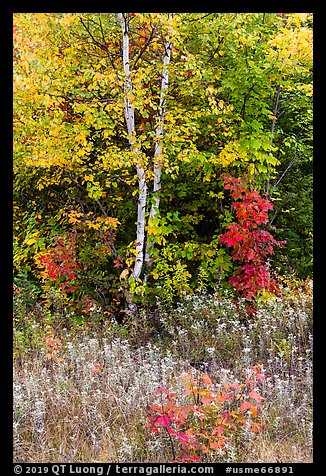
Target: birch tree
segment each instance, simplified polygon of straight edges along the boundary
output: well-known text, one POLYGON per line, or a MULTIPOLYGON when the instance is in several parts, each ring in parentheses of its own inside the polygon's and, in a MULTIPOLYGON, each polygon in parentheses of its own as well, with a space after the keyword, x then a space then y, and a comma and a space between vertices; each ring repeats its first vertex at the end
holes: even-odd
MULTIPOLYGON (((311 47, 312 43, 311 20, 309 14, 289 14, 286 22, 277 14, 257 14, 77 13, 59 14, 38 13, 14 15, 14 82, 15 268, 38 279, 38 256, 53 245, 53 237, 76 231, 76 249, 83 263, 78 278, 84 292, 96 297, 103 292, 109 302, 119 288, 133 296, 164 293, 170 301, 186 292, 213 286, 233 266, 229 256, 221 247, 218 240, 230 212, 220 179, 221 172, 229 172, 235 176, 248 176, 257 188, 266 189, 282 204, 290 186, 294 197, 286 205, 292 211, 283 215, 283 204, 272 225, 285 222, 283 240, 290 227, 294 228, 293 243, 301 243, 303 216, 310 217, 309 184, 311 153, 311 47), (308 190, 301 205, 302 190, 305 186, 308 190), (308 212, 293 212, 293 206, 308 212), (293 174, 300 180, 291 184, 293 174), (296 222, 290 220, 296 213, 296 222)), ((291 252, 301 267, 301 245, 291 252)), ((303 234, 307 243, 309 239, 309 218, 303 234)))
MULTIPOLYGON (((172 44, 173 46, 171 39, 168 39, 165 44, 165 50, 163 64, 161 84, 156 131, 155 149, 154 156, 154 171, 153 194, 153 199, 150 210, 149 220, 154 219, 159 210, 161 185, 162 169, 162 165, 161 158, 163 149, 164 131, 164 122, 166 106, 166 95, 169 83, 169 66, 171 58, 172 44)), ((150 251, 152 247, 152 243, 148 239, 146 250, 146 262, 150 262, 150 251)), ((169 14, 169 20, 172 20, 172 14, 169 14)))
MULTIPOLYGON (((149 214, 149 220, 153 220, 159 211, 161 185, 162 167, 162 156, 164 133, 164 120, 166 105, 166 97, 169 81, 169 73, 168 69, 171 58, 172 42, 170 37, 165 41, 161 79, 160 96, 157 111, 155 134, 154 158, 153 165, 153 190, 152 201, 149 214)), ((139 165, 140 160, 137 163, 137 172, 139 192, 137 216, 136 259, 134 268, 131 276, 136 280, 140 277, 145 259, 148 264, 150 261, 150 251, 152 247, 150 240, 146 240, 145 231, 148 188, 145 170, 143 166, 139 165)), ((137 159, 139 151, 135 139, 135 114, 132 99, 133 86, 131 77, 128 21, 126 13, 119 13, 118 16, 121 24, 123 41, 122 42, 123 67, 125 76, 124 93, 124 113, 128 134, 131 151, 137 159)), ((171 23, 172 17, 170 13, 168 18, 171 23)))
POLYGON ((123 66, 125 75, 124 94, 124 114, 127 127, 130 146, 132 152, 135 156, 137 161, 137 172, 139 192, 137 214, 136 259, 132 276, 136 281, 139 277, 142 270, 144 259, 145 235, 145 225, 147 198, 147 184, 144 166, 140 165, 137 159, 138 153, 138 148, 135 144, 135 119, 134 108, 132 100, 132 82, 130 72, 129 36, 128 23, 126 13, 120 13, 118 14, 121 24, 122 30, 123 46, 122 50, 123 58, 123 66))

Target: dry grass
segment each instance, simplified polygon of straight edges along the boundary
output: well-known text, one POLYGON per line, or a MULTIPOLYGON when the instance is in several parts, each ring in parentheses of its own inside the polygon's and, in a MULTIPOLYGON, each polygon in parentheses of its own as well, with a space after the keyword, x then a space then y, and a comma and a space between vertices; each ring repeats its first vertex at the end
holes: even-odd
MULTIPOLYGON (((103 347, 94 339, 85 336, 79 343, 74 345, 69 341, 67 347, 60 354, 59 360, 47 361, 45 354, 40 354, 15 372, 15 462, 87 462, 92 461, 143 462, 153 458, 150 436, 146 430, 147 416, 147 408, 150 403, 152 394, 159 384, 167 379, 171 372, 180 371, 182 364, 166 356, 161 355, 158 349, 149 345, 136 351, 130 348, 127 342, 119 339, 102 341, 103 347)), ((154 450, 156 442, 152 441, 153 445, 154 450)))
MULTIPOLYGON (((110 327, 99 335, 86 332, 70 333, 64 330, 54 336, 63 340, 52 359, 48 359, 44 341, 37 322, 32 322, 32 332, 37 333, 38 346, 26 351, 26 342, 16 354, 14 373, 14 462, 131 462, 135 463, 154 462, 167 462, 171 460, 171 449, 168 439, 150 434, 147 429, 147 412, 156 388, 170 381, 178 382, 183 374, 199 372, 189 364, 194 360, 204 362, 213 380, 237 381, 244 370, 257 363, 261 365, 266 379, 263 388, 266 425, 265 430, 254 438, 244 437, 240 445, 230 448, 224 460, 239 462, 312 462, 312 354, 311 293, 303 292, 291 298, 277 299, 261 306, 256 321, 247 326, 241 323, 241 314, 228 298, 198 296, 187 300, 171 313, 159 314, 160 323, 169 337, 153 339, 144 343, 144 332, 137 343, 137 322, 132 326, 133 340, 129 334, 117 336, 110 327)), ((145 314, 141 325, 146 326, 145 314)))
POLYGON ((313 462, 311 445, 303 441, 298 441, 290 436, 289 436, 276 440, 269 435, 268 432, 265 431, 260 434, 258 434, 251 447, 248 447, 241 457, 241 461, 245 463, 255 463, 259 462, 266 463, 311 463, 313 462))

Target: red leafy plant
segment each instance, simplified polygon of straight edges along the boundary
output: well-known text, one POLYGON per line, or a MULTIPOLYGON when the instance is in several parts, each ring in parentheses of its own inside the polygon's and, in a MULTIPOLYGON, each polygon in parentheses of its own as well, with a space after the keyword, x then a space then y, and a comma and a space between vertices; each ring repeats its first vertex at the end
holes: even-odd
POLYGON ((279 290, 278 284, 271 275, 269 269, 268 257, 274 253, 274 246, 281 246, 287 242, 283 241, 277 241, 263 226, 269 222, 268 211, 273 209, 273 206, 265 193, 265 198, 261 197, 258 192, 243 178, 237 178, 224 174, 222 178, 224 182, 224 188, 231 191, 231 196, 235 199, 234 206, 236 213, 237 222, 231 224, 226 227, 226 231, 220 238, 221 243, 225 244, 232 249, 232 260, 239 262, 240 266, 229 280, 229 284, 233 286, 239 291, 241 296, 250 302, 254 302, 258 294, 262 292, 267 292, 277 294, 279 290))
POLYGON ((54 338, 52 334, 50 334, 46 336, 45 341, 45 347, 47 352, 46 356, 48 360, 52 360, 57 362, 61 362, 64 360, 60 355, 62 348, 62 340, 58 338, 54 338))
POLYGON ((50 281, 56 281, 59 285, 63 292, 71 293, 77 290, 79 286, 73 285, 72 281, 76 278, 77 274, 76 274, 80 267, 76 261, 75 252, 75 245, 76 235, 75 233, 71 233, 68 240, 61 237, 55 237, 54 240, 56 244, 49 252, 39 257, 39 262, 41 266, 45 268, 45 272, 41 273, 42 277, 50 281))
POLYGON ((209 375, 203 374, 196 378, 190 375, 182 377, 184 388, 183 392, 179 393, 169 387, 159 387, 155 393, 155 402, 150 406, 148 414, 149 422, 147 426, 150 432, 154 434, 165 432, 169 439, 173 458, 172 462, 202 462, 208 460, 219 460, 226 453, 228 441, 241 438, 241 433, 245 428, 254 434, 264 427, 263 414, 261 403, 264 399, 260 394, 257 388, 265 379, 258 365, 253 367, 242 383, 235 382, 231 384, 223 382, 219 385, 214 385, 209 375))

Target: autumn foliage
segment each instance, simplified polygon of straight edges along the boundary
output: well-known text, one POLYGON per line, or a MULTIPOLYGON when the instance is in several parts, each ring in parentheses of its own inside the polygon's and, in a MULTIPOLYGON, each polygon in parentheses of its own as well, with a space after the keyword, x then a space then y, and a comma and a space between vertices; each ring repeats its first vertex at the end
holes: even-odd
POLYGON ((15 414, 14 423, 15 461, 125 462, 144 463, 156 461, 190 462, 263 461, 261 453, 248 456, 255 434, 264 427, 262 438, 277 445, 287 437, 292 448, 306 447, 310 426, 311 302, 288 286, 292 279, 306 279, 312 274, 312 84, 313 13, 48 13, 13 14, 13 215, 15 414), (283 417, 284 408, 291 408, 293 419, 283 417), (299 297, 305 305, 300 316, 299 297), (160 384, 153 401, 148 398, 160 384), (283 274, 282 288, 277 284, 283 274))
POLYGON ((76 260, 75 253, 75 243, 76 235, 72 232, 69 236, 69 242, 67 243, 64 238, 58 237, 54 237, 55 246, 47 253, 39 257, 40 267, 44 267, 44 271, 40 272, 42 277, 51 282, 57 282, 63 292, 71 293, 77 290, 79 288, 74 283, 74 281, 77 276, 77 272, 80 268, 76 260))
POLYGON ((203 374, 196 378, 189 375, 182 377, 185 388, 182 393, 167 387, 157 388, 156 395, 157 402, 150 407, 148 428, 152 434, 165 432, 170 439, 173 462, 201 462, 209 454, 214 453, 213 459, 217 459, 224 454, 226 445, 231 439, 239 437, 243 429, 247 428, 249 432, 255 433, 264 427, 263 415, 261 407, 261 403, 264 399, 257 390, 258 385, 265 380, 264 376, 260 373, 259 366, 255 366, 242 383, 235 382, 231 384, 223 382, 218 386, 214 385, 209 375, 203 374))
POLYGON ((270 232, 262 227, 269 222, 268 211, 273 209, 273 206, 265 194, 265 198, 262 198, 256 190, 243 178, 236 178, 226 174, 222 176, 225 190, 230 190, 232 198, 235 199, 233 206, 236 211, 236 222, 228 226, 225 233, 221 236, 220 241, 232 249, 232 257, 233 261, 238 262, 240 266, 229 280, 229 284, 235 287, 246 300, 253 301, 260 292, 278 293, 278 284, 271 275, 269 270, 268 257, 274 253, 274 246, 282 246, 286 241, 278 241, 272 236, 270 232))
POLYGON ((107 304, 121 285, 138 306, 155 295, 168 304, 188 293, 226 287, 230 274, 234 274, 230 282, 246 300, 254 300, 261 291, 275 292, 277 287, 269 272, 268 259, 277 243, 265 228, 271 203, 258 195, 258 187, 269 188, 270 198, 278 200, 273 222, 280 239, 287 238, 289 245, 286 256, 278 256, 274 263, 282 270, 300 268, 304 274, 311 269, 311 195, 312 14, 307 14, 245 13, 201 15, 184 13, 62 13, 18 13, 13 16, 14 64, 14 255, 15 277, 20 282, 32 281, 42 295, 48 280, 55 287, 72 293, 78 277, 78 295, 100 300, 99 305, 107 304), (243 191, 244 181, 225 183, 236 199, 237 223, 224 230, 232 204, 217 177, 224 172, 248 177, 254 188, 243 191), (75 255, 68 258, 64 249, 49 251, 54 236, 60 237, 75 230, 75 255), (76 267, 88 265, 87 273, 76 267), (40 281, 40 262, 44 267, 40 281))

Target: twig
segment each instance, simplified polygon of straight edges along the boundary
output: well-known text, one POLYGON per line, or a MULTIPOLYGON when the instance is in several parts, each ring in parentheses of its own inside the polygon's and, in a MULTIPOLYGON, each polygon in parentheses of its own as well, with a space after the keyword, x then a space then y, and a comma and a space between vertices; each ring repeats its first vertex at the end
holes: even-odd
POLYGON ((151 32, 149 37, 144 45, 142 49, 136 58, 133 65, 130 69, 130 70, 134 69, 139 59, 141 58, 147 47, 151 41, 154 35, 154 33, 156 29, 156 25, 154 25, 151 32))
MULTIPOLYGON (((96 46, 105 51, 106 51, 109 60, 112 68, 115 72, 118 80, 120 79, 118 73, 117 69, 113 62, 111 55, 107 46, 107 45, 100 42, 94 37, 90 30, 86 25, 82 18, 80 16, 79 19, 82 24, 96 46)), ((103 40, 105 43, 104 33, 102 28, 102 24, 100 22, 101 33, 102 33, 103 40)))
POLYGON ((289 164, 285 170, 282 174, 280 178, 278 179, 276 183, 273 184, 273 190, 278 185, 285 175, 290 168, 292 167, 296 160, 296 154, 289 164))
POLYGON ((269 224, 271 226, 274 221, 276 217, 279 213, 284 205, 290 200, 292 199, 295 194, 293 193, 288 193, 286 197, 284 199, 279 207, 275 211, 274 215, 271 220, 269 224))
MULTIPOLYGON (((105 43, 105 45, 107 54, 111 65, 114 70, 117 71, 117 69, 114 64, 110 53, 108 47, 107 48, 105 43)), ((101 18, 100 21, 100 26, 102 38, 103 42, 106 43, 105 40, 105 38, 102 23, 101 18)))
POLYGON ((174 460, 176 460, 176 454, 174 444, 171 436, 166 427, 164 427, 169 437, 170 442, 172 451, 173 459, 174 460))
MULTIPOLYGON (((274 96, 273 101, 272 107, 273 117, 271 125, 271 130, 270 145, 272 148, 274 137, 275 125, 276 123, 279 106, 280 93, 281 89, 280 85, 278 85, 276 89, 276 92, 274 96)), ((266 183, 266 191, 267 195, 269 193, 270 183, 270 170, 268 170, 268 175, 266 183)), ((267 165, 267 170, 268 168, 268 163, 267 165)))
POLYGON ((213 15, 211 14, 215 14, 211 12, 212 13, 208 13, 204 15, 201 17, 193 19, 189 19, 188 22, 192 22, 201 20, 208 16, 213 15))

